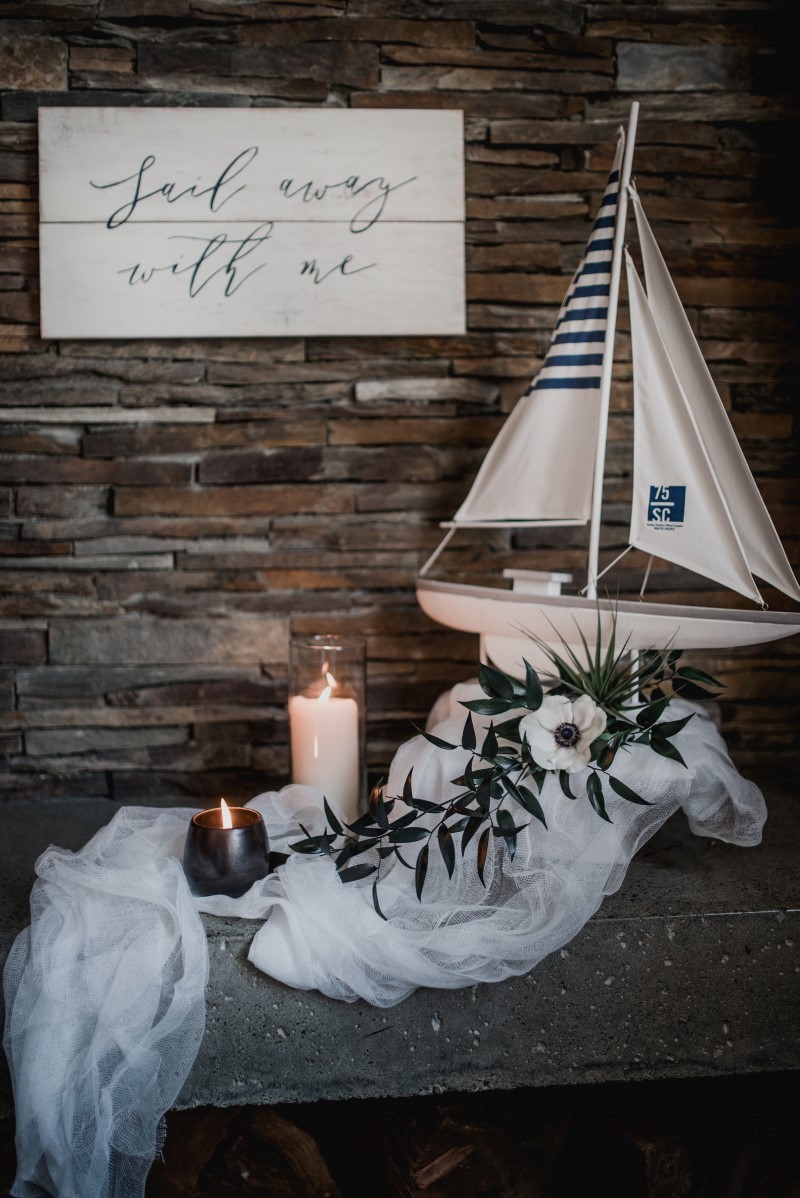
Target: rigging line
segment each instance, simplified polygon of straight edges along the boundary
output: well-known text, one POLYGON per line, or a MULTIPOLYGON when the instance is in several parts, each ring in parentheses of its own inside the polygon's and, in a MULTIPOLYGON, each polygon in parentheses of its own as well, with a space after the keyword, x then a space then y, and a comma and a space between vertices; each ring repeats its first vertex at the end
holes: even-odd
MULTIPOLYGON (((623 558, 634 546, 630 544, 598 574, 594 580, 595 584, 623 558)), ((589 582, 579 591, 579 595, 584 595, 589 588, 589 582)))
POLYGON ((432 566, 446 547, 456 530, 456 527, 451 527, 446 534, 438 546, 430 556, 419 571, 417 576, 423 577, 432 566))
POLYGON ((640 603, 643 599, 649 578, 654 558, 654 555, 650 555, 642 584, 638 598, 640 603))

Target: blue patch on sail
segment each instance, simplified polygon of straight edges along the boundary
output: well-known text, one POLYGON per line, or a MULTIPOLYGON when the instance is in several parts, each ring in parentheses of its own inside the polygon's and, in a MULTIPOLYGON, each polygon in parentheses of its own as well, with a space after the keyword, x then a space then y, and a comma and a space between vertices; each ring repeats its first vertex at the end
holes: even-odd
POLYGON ((602 285, 589 285, 581 287, 576 287, 571 296, 570 300, 577 298, 586 298, 600 296, 608 296, 610 293, 610 284, 602 285))
POLYGON ((552 377, 544 378, 539 375, 528 390, 559 389, 584 389, 598 388, 600 384, 600 377, 552 377))
POLYGON ((579 331, 568 333, 557 334, 552 340, 551 345, 555 346, 557 345, 585 343, 604 342, 605 338, 605 329, 590 331, 579 331))
POLYGON ((649 527, 662 528, 684 524, 686 486, 677 486, 651 485, 649 489, 649 496, 647 516, 647 523, 649 527))
POLYGON ((571 309, 567 308, 557 323, 556 328, 566 322, 596 320, 606 319, 608 312, 608 307, 601 308, 581 308, 571 309))

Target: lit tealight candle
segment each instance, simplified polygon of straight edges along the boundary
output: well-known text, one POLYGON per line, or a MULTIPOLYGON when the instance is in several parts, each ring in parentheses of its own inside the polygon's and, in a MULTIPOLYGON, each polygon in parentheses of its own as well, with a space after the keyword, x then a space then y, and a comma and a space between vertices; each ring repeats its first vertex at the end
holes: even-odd
POLYGON ((326 662, 316 695, 307 693, 291 696, 289 703, 292 773, 293 782, 316 787, 336 804, 347 822, 354 822, 359 816, 360 786, 359 717, 358 704, 354 698, 343 694, 326 662))
POLYGON ((220 894, 237 897, 245 893, 254 882, 266 876, 269 871, 269 845, 264 822, 259 812, 253 808, 229 807, 223 797, 218 808, 211 808, 197 813, 192 819, 187 834, 184 851, 184 869, 190 888, 195 895, 204 896, 220 894))

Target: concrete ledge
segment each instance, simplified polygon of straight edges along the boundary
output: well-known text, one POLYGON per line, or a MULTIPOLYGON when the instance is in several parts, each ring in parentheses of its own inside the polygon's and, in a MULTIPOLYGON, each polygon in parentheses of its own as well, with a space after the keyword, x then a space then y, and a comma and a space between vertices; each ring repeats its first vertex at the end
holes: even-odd
MULTIPOLYGON (((205 1040, 177 1106, 291 1102, 651 1078, 723 1075, 800 1068, 800 806, 774 790, 766 793, 770 811, 764 845, 748 851, 692 837, 680 815, 674 817, 634 860, 624 884, 566 949, 548 958, 528 976, 459 991, 419 991, 398 1007, 384 1011, 288 989, 249 966, 245 954, 255 927, 251 922, 206 917, 211 966, 205 1040)), ((0 959, 4 961, 13 938, 26 921, 35 858, 50 842, 77 850, 119 806, 106 800, 10 803, 0 810, 0 959)), ((10 1088, 4 1060, 0 1082, 0 1115, 10 1112, 10 1088)))

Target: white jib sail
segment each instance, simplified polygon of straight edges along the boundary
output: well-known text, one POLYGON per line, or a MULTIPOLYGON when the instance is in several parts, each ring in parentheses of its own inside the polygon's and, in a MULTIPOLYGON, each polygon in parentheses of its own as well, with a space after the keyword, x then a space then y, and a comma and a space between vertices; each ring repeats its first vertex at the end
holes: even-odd
POLYGON ((630 543, 639 549, 710 578, 758 602, 762 602, 715 471, 630 255, 626 253, 634 374, 634 467, 630 543))
POLYGON ((520 399, 489 451, 469 493, 454 517, 454 525, 547 521, 587 522, 590 516, 594 462, 598 432, 600 379, 608 313, 611 263, 624 139, 621 135, 603 199, 581 262, 570 284, 546 358, 526 394, 520 399))
POLYGON ((644 212, 637 191, 631 189, 644 268, 648 304, 693 416, 700 436, 712 461, 714 472, 732 518, 751 573, 795 599, 800 601, 800 589, 774 526, 731 425, 644 212))

